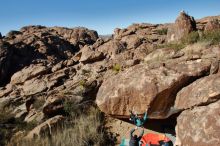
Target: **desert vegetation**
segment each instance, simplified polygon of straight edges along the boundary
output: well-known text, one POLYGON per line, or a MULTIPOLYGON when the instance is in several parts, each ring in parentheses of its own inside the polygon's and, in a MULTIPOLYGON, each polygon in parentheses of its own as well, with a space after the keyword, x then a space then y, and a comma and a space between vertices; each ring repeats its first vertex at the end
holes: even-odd
POLYGON ((184 48, 188 45, 190 45, 196 43, 201 43, 206 42, 210 44, 211 45, 218 45, 220 41, 220 30, 216 30, 214 31, 210 31, 204 32, 194 31, 186 35, 179 41, 168 43, 161 44, 156 47, 159 48, 173 48, 171 49, 179 50, 184 48))
MULTIPOLYGON (((67 103, 64 103, 64 108, 66 115, 66 119, 63 123, 58 126, 57 126, 55 131, 53 131, 53 134, 49 133, 45 133, 41 136, 31 140, 27 139, 19 139, 19 138, 9 143, 11 144, 8 145, 19 146, 28 146, 32 145, 45 146, 55 146, 53 145, 60 146, 68 146, 73 144, 76 145, 80 146, 97 145, 97 146, 102 145, 114 145, 114 137, 110 137, 112 136, 104 129, 105 120, 104 119, 104 114, 98 110, 96 106, 94 104, 90 103, 86 103, 83 107, 81 103, 80 107, 69 102, 65 102, 67 103)), ((6 132, 2 134, 6 135, 6 132)), ((6 131, 1 131, 4 132, 6 131)))

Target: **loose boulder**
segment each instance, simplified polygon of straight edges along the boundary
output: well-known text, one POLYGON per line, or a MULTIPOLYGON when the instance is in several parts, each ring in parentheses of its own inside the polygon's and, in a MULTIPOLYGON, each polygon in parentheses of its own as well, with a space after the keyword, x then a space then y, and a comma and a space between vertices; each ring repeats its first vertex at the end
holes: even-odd
POLYGON ((174 24, 168 29, 167 38, 168 42, 177 41, 181 40, 183 37, 187 35, 191 32, 196 30, 196 23, 193 17, 190 16, 183 11, 179 14, 179 15, 174 24))

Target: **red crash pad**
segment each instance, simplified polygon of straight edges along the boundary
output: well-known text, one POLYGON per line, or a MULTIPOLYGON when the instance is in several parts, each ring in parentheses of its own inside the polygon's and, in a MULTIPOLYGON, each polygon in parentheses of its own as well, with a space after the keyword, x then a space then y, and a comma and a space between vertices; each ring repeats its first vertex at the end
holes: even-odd
POLYGON ((163 134, 159 134, 149 133, 147 134, 146 134, 142 137, 141 142, 142 140, 142 145, 140 146, 146 146, 146 144, 151 145, 149 144, 156 145, 160 145, 159 141, 163 141, 166 142, 170 141, 170 139, 164 135, 163 134))

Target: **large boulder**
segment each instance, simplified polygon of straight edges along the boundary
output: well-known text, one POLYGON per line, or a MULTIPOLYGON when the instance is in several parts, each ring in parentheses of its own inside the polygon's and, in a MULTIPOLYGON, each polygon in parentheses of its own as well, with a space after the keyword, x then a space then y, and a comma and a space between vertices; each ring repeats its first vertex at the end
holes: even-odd
POLYGON ((216 146, 220 145, 220 138, 219 140, 220 134, 220 113, 219 115, 220 107, 220 101, 217 101, 217 102, 210 104, 206 106, 195 107, 194 109, 185 111, 180 114, 177 119, 176 134, 176 145, 181 146, 206 146, 211 145, 216 146))
POLYGON ((110 77, 105 81, 103 83, 99 89, 97 96, 96 101, 100 109, 106 113, 117 117, 129 117, 129 109, 135 109, 139 113, 143 113, 147 107, 148 109, 148 114, 150 118, 162 119, 167 117, 175 112, 172 107, 174 103, 176 94, 179 90, 187 84, 193 79, 201 76, 210 71, 210 63, 204 61, 204 62, 191 61, 190 63, 185 62, 174 63, 169 65, 169 67, 160 66, 155 68, 150 68, 146 65, 137 65, 126 70, 114 76, 110 77))
POLYGON ((196 23, 193 17, 190 16, 183 11, 184 12, 181 12, 179 16, 177 18, 175 22, 175 24, 174 24, 170 27, 169 27, 167 35, 167 38, 168 42, 177 41, 181 40, 183 37, 187 35, 191 32, 196 30, 196 23))
POLYGON ((220 90, 219 92, 220 86, 220 74, 214 74, 200 79, 187 86, 184 88, 179 92, 178 93, 176 98, 174 107, 181 110, 190 108, 201 105, 205 105, 216 101, 220 99, 220 90))

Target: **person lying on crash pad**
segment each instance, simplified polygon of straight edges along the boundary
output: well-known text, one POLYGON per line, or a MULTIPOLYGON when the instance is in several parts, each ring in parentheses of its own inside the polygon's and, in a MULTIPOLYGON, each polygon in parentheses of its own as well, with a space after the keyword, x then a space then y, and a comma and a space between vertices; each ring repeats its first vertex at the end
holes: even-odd
POLYGON ((143 118, 139 118, 136 112, 135 114, 134 112, 130 110, 129 113, 130 111, 130 119, 129 120, 133 122, 137 127, 142 127, 145 123, 148 117, 147 116, 147 108, 145 114, 144 112, 144 117, 143 118))
POLYGON ((129 146, 139 146, 139 143, 144 133, 144 129, 142 129, 142 131, 139 136, 135 135, 133 135, 134 132, 137 128, 133 129, 130 131, 130 137, 129 146))

